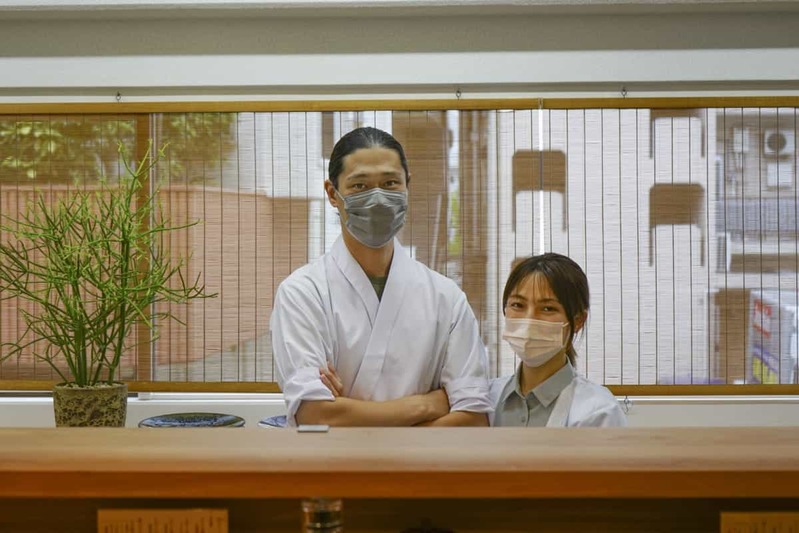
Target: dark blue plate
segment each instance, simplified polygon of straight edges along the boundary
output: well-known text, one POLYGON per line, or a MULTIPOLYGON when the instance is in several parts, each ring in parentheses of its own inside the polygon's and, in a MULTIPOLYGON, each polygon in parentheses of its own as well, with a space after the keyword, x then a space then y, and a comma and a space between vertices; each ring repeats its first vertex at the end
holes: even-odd
POLYGON ((139 427, 159 428, 182 427, 243 427, 245 424, 245 420, 239 416, 215 413, 177 413, 160 415, 144 419, 138 423, 139 427))
POLYGON ((262 428, 283 428, 287 427, 287 419, 286 415, 277 415, 269 417, 263 419, 258 422, 258 426, 262 428))

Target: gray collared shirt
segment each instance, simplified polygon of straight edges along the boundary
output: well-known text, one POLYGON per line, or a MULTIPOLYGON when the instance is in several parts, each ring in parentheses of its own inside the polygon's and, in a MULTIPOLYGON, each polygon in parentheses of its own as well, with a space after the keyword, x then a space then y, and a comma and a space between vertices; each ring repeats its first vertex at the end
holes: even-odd
POLYGON ((561 393, 572 381, 576 377, 576 372, 568 361, 563 367, 545 381, 531 390, 526 396, 522 394, 520 387, 521 365, 517 369, 513 379, 509 380, 499 396, 499 401, 495 409, 494 426, 512 426, 545 427, 554 408, 555 401, 561 393))

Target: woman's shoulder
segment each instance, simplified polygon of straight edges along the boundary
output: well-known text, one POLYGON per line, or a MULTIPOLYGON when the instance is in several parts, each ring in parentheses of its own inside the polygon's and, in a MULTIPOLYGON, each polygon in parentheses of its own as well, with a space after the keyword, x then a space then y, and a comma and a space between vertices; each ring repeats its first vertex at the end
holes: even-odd
POLYGON ((586 425, 624 425, 623 421, 625 417, 617 399, 607 387, 591 381, 581 376, 576 376, 574 386, 574 399, 570 416, 571 420, 588 422, 586 425), (598 424, 589 422, 595 419, 598 424), (611 419, 616 422, 608 423, 611 419), (606 421, 601 423, 600 419, 606 421))
POLYGON ((616 402, 616 398, 608 388, 600 384, 594 382, 582 376, 575 376, 575 395, 579 394, 583 396, 594 398, 598 401, 609 402, 616 402))
POLYGON ((503 376, 491 379, 490 382, 489 387, 489 395, 492 402, 495 406, 502 392, 509 384, 514 377, 513 373, 512 375, 503 376))
POLYGON ((514 375, 510 375, 506 376, 503 376, 492 379, 489 384, 489 400, 494 410, 489 415, 489 424, 494 427, 497 411, 502 410, 502 399, 504 391, 509 387, 513 387, 512 382, 514 375))

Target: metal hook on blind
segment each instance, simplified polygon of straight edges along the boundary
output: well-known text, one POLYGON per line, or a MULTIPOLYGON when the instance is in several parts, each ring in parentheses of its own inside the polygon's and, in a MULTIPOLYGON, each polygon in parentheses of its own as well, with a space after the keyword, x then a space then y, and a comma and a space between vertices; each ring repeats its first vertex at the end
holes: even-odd
POLYGON ((622 98, 626 98, 628 93, 626 86, 622 86, 621 89, 621 94, 622 98))
POLYGON ((115 96, 116 101, 117 103, 121 102, 122 98, 122 96, 120 92, 118 91, 115 96))
POLYGON ((633 403, 629 398, 629 396, 625 396, 623 401, 622 402, 622 408, 625 414, 629 414, 634 404, 633 403))
POLYGON ((462 92, 460 88, 456 88, 455 94, 456 98, 456 99, 460 100, 462 96, 462 92))

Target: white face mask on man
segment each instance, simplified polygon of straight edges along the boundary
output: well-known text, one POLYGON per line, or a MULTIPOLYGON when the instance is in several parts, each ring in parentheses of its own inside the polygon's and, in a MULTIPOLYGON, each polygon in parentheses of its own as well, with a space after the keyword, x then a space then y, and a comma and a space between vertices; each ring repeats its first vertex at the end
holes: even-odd
POLYGON ((549 361, 563 349, 565 344, 564 336, 569 324, 523 318, 505 318, 505 324, 502 338, 507 341, 513 350, 521 359, 524 365, 530 367, 540 367, 549 361))

